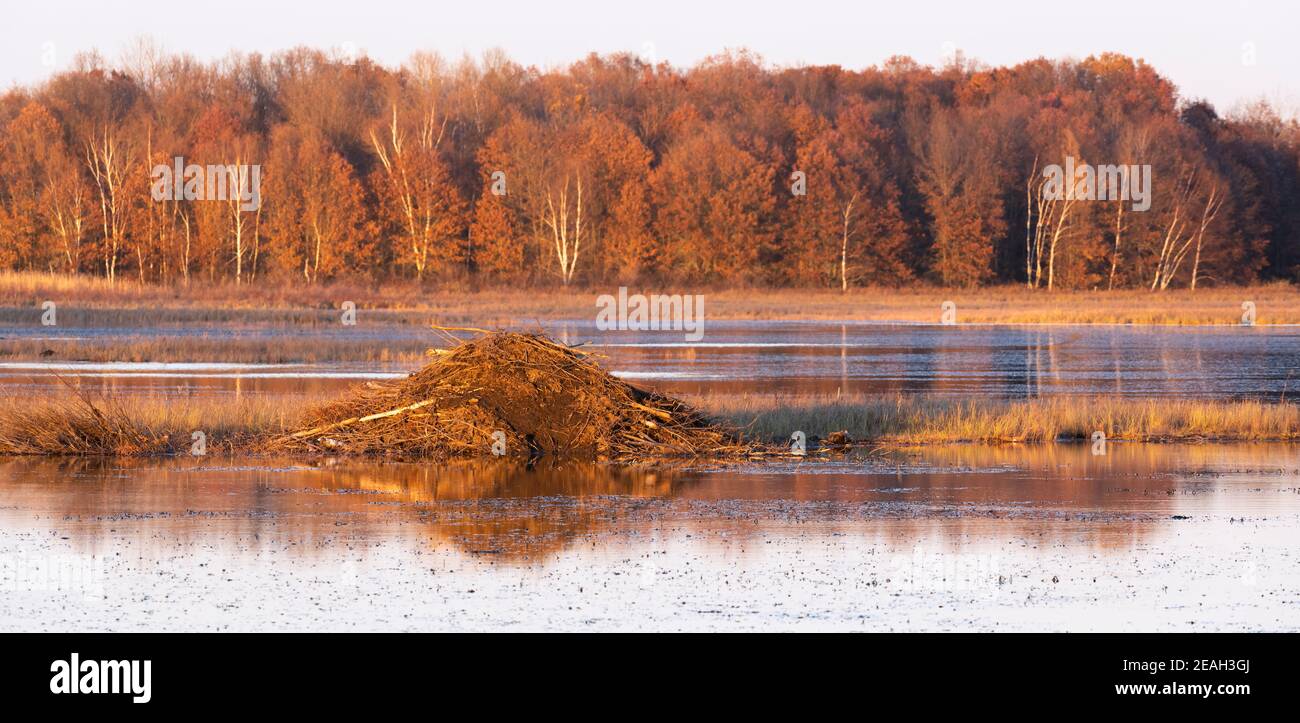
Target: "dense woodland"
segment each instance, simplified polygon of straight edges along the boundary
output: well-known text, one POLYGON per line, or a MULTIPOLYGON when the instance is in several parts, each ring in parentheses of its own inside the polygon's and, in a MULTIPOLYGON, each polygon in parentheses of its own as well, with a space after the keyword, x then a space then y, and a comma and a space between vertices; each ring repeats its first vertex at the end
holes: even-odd
POLYGON ((334 279, 549 285, 569 284, 758 285, 837 288, 922 282, 958 286, 1017 283, 1039 288, 1175 288, 1300 278, 1300 127, 1259 103, 1227 118, 1205 103, 1182 98, 1174 84, 1140 61, 1117 55, 989 68, 959 60, 937 70, 901 57, 859 72, 838 67, 772 68, 746 52, 724 54, 687 69, 648 64, 633 56, 590 57, 558 71, 519 66, 498 52, 458 62, 417 54, 399 69, 309 49, 205 63, 141 46, 114 65, 91 53, 37 87, 11 89, 0 99, 0 267, 163 283, 314 284, 334 279), (1135 213, 1130 202, 1053 200, 1043 193, 1041 168, 1068 157, 1095 164, 1151 164, 1153 181, 1151 210, 1135 213), (178 156, 198 164, 260 164, 262 205, 250 211, 233 202, 152 200, 150 171, 178 156), (806 195, 794 194, 796 170, 806 179, 806 195))

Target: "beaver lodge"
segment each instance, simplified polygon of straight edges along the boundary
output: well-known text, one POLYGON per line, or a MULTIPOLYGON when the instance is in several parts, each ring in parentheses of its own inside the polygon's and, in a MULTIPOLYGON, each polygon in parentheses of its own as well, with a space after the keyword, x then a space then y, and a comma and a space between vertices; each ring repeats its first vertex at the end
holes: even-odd
POLYGON ((716 424, 682 401, 632 386, 607 373, 586 353, 536 334, 484 332, 482 336, 459 343, 451 349, 431 349, 432 362, 401 380, 367 383, 309 412, 301 429, 272 441, 274 450, 427 458, 486 456, 499 453, 516 456, 556 455, 603 460, 627 460, 673 456, 737 455, 757 452, 757 447, 743 442, 735 431, 716 424))

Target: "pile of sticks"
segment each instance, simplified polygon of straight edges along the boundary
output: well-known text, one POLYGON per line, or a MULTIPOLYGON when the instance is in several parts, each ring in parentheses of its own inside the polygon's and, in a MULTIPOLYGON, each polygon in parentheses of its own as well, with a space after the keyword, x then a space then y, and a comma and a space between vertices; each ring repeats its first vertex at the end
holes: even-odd
POLYGON ((758 450, 732 429, 716 424, 682 401, 629 385, 606 372, 585 352, 539 335, 471 330, 478 336, 462 342, 443 329, 457 343, 449 349, 430 349, 431 363, 403 379, 357 386, 338 400, 311 411, 301 429, 273 440, 269 446, 278 451, 310 451, 349 455, 379 455, 416 458, 439 458, 502 455, 556 455, 622 461, 685 456, 748 456, 758 450))

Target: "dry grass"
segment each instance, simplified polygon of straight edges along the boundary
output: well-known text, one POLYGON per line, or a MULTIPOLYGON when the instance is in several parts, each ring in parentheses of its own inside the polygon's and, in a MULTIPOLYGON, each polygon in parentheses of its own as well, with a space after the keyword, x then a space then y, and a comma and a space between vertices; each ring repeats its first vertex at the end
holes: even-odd
POLYGON ((788 439, 793 430, 801 430, 811 437, 845 429, 853 439, 885 444, 922 444, 972 442, 1046 442, 1089 439, 1095 431, 1103 431, 1108 439, 1155 442, 1232 441, 1283 441, 1300 439, 1300 408, 1293 404, 1250 401, 1199 401, 1156 399, 1057 397, 1019 401, 914 397, 879 398, 871 397, 818 400, 777 396, 702 396, 691 400, 733 424, 746 427, 755 437, 776 442, 788 439))
POLYGON ((195 430, 206 434, 208 451, 245 449, 253 442, 288 430, 297 415, 287 411, 286 400, 278 397, 206 398, 199 400, 180 400, 169 397, 147 396, 112 399, 69 391, 59 396, 38 398, 0 397, 0 455, 97 455, 138 456, 189 453, 195 430))
MULTIPOLYGON (((96 277, 69 277, 27 272, 0 272, 0 308, 0 320, 18 323, 32 310, 48 299, 60 304, 60 317, 96 309, 123 316, 119 323, 99 318, 101 325, 188 323, 196 321, 301 324, 311 320, 334 321, 341 301, 354 301, 363 313, 386 312, 385 323, 428 323, 515 327, 538 320, 595 318, 595 296, 617 291, 610 287, 520 289, 511 287, 480 290, 445 284, 430 289, 408 281, 376 286, 343 283, 308 286, 268 283, 239 286, 231 284, 158 287, 123 280, 113 286, 96 277), (144 316, 123 313, 130 309, 139 310, 144 316)), ((1239 324, 1245 300, 1256 304, 1258 325, 1300 323, 1300 291, 1290 284, 1276 283, 1261 286, 1185 289, 1154 292, 1143 290, 1046 292, 1013 285, 971 290, 924 287, 851 289, 846 295, 833 290, 761 289, 721 289, 680 285, 632 287, 630 292, 705 294, 707 315, 710 320, 751 319, 856 320, 938 322, 942 302, 950 300, 957 304, 958 323, 1239 324)), ((77 323, 76 316, 68 316, 66 324, 77 323)))
POLYGON ((225 363, 296 364, 338 362, 400 363, 409 366, 423 361, 428 339, 417 339, 387 343, 361 343, 346 338, 278 337, 245 338, 228 336, 195 337, 191 336, 146 336, 130 334, 92 339, 0 339, 0 361, 89 362, 191 362, 214 361, 225 363))
MULTIPOLYGON (((1111 440, 1153 442, 1300 441, 1300 410, 1296 405, 1246 401, 1224 402, 1061 397, 1021 401, 925 398, 878 398, 811 399, 806 397, 702 395, 688 400, 728 427, 740 428, 746 437, 760 443, 785 444, 794 430, 804 431, 811 440, 845 429, 853 439, 881 447, 972 442, 1003 443, 1086 440, 1100 430, 1111 440)), ((209 451, 255 452, 266 448, 266 442, 320 421, 323 415, 318 402, 314 415, 304 417, 299 410, 312 404, 299 395, 179 400, 163 397, 127 397, 116 401, 67 395, 50 399, 0 398, 0 455, 120 455, 183 454, 189 452, 193 430, 206 432, 209 451)), ((402 451, 383 442, 384 432, 372 429, 360 438, 322 432, 313 443, 289 445, 301 451, 341 452, 320 440, 336 437, 351 444, 370 436, 363 453, 402 451)), ((485 426, 482 434, 461 432, 454 441, 478 451, 489 449, 493 440, 485 426)), ((510 445, 527 450, 527 441, 511 432, 510 445)), ((434 425, 432 416, 415 420, 421 425, 434 425)), ((334 404, 356 403, 355 396, 334 404)), ((407 448, 408 456, 419 456, 418 450, 407 448)), ((715 444, 715 440, 700 438, 698 443, 715 444)))
POLYGON ((1300 441, 1300 408, 1289 403, 1069 397, 1018 400, 859 396, 844 398, 768 395, 698 395, 690 403, 631 386, 607 373, 582 352, 534 334, 491 333, 448 349, 430 350, 433 361, 405 378, 389 382, 368 382, 325 404, 308 405, 305 395, 236 398, 96 397, 73 388, 49 398, 0 398, 0 454, 125 455, 172 454, 189 450, 193 431, 206 433, 210 450, 251 451, 262 450, 433 458, 489 455, 497 432, 504 433, 507 452, 624 460, 707 455, 760 455, 776 453, 794 430, 804 431, 811 441, 845 429, 853 439, 878 444, 917 444, 963 442, 1045 442, 1086 439, 1101 430, 1109 439, 1143 441, 1300 441))

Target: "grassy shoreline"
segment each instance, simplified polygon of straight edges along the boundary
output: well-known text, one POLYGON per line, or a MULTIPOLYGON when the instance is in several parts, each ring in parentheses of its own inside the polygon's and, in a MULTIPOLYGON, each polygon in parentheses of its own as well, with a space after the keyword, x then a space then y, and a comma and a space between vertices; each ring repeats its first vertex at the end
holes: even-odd
MULTIPOLYGON (((1300 407, 1294 404, 1251 401, 1178 401, 1150 399, 1056 397, 1032 400, 953 399, 918 397, 867 397, 824 400, 775 396, 701 396, 686 398, 712 418, 741 430, 747 438, 773 445, 785 445, 794 431, 803 431, 811 441, 844 429, 858 443, 883 447, 970 443, 1047 443, 1087 441, 1099 430, 1111 441, 1154 443, 1300 442, 1300 407)), ((205 433, 209 451, 256 452, 266 440, 295 428, 308 408, 322 401, 297 395, 182 400, 145 396, 114 400, 68 395, 38 399, 8 397, 0 399, 0 455, 102 455, 139 456, 189 453, 193 431, 205 433)))
MULTIPOLYGON (((70 278, 37 273, 4 272, 0 274, 0 324, 39 325, 41 303, 52 301, 58 305, 61 325, 129 326, 206 323, 292 325, 335 323, 343 301, 356 303, 360 319, 384 324, 515 326, 553 320, 595 318, 597 295, 616 292, 617 288, 512 288, 474 289, 452 284, 424 287, 413 283, 391 284, 381 288, 344 283, 302 287, 289 285, 160 287, 120 281, 113 286, 99 278, 70 278)), ((1167 290, 1065 291, 1030 290, 1018 285, 970 289, 865 287, 842 292, 828 289, 722 289, 706 287, 668 287, 652 284, 630 285, 630 294, 704 294, 707 320, 824 320, 938 323, 944 301, 956 303, 956 323, 1025 324, 1239 325, 1245 301, 1255 304, 1257 325, 1300 324, 1300 289, 1284 282, 1257 286, 1167 290)))
MULTIPOLYGON (((429 290, 410 285, 376 289, 340 286, 273 289, 221 286, 175 289, 34 274, 0 273, 0 360, 297 362, 328 361, 391 362, 406 365, 424 359, 430 341, 415 333, 381 344, 315 333, 339 328, 337 305, 349 300, 357 303, 359 325, 385 324, 423 331, 430 323, 491 327, 545 324, 548 320, 594 318, 596 294, 611 290, 429 290), (4 326, 39 326, 41 299, 56 301, 61 329, 87 326, 132 328, 185 327, 213 331, 212 335, 111 333, 92 343, 81 339, 5 338, 4 326), (294 331, 239 337, 240 324, 294 331)), ((845 429, 854 440, 883 445, 1084 440, 1098 430, 1114 441, 1300 441, 1300 417, 1294 404, 1241 401, 1140 400, 1112 397, 1061 397, 1018 401, 865 396, 840 398, 707 394, 688 399, 705 413, 764 443, 783 445, 795 429, 815 438, 845 429)), ((736 319, 938 322, 942 301, 955 300, 958 323, 1240 324, 1242 300, 1255 303, 1257 324, 1300 324, 1300 291, 1284 283, 1258 287, 1147 292, 1044 292, 1008 287, 973 290, 913 289, 863 289, 850 291, 641 289, 646 292, 705 293, 709 321, 736 319)), ((49 398, 0 398, 0 454, 167 454, 189 450, 192 431, 204 430, 212 448, 248 449, 257 440, 285 432, 313 405, 327 400, 310 395, 188 400, 142 397, 113 400, 82 398, 70 393, 49 398)))
MULTIPOLYGON (((376 292, 338 285, 273 293, 245 287, 205 287, 186 291, 120 284, 115 288, 93 279, 82 285, 37 274, 0 274, 0 361, 320 363, 326 362, 419 363, 434 338, 430 325, 539 330, 554 335, 568 321, 595 321, 595 295, 609 290, 503 289, 488 291, 430 290, 417 294, 408 286, 376 292), (42 327, 42 299, 56 302, 58 327, 42 327), (342 326, 339 308, 345 300, 357 304, 356 326, 342 326), (77 329, 102 330, 82 339, 77 329)), ((1008 287, 973 290, 911 289, 858 289, 847 293, 785 289, 721 290, 661 290, 705 294, 705 341, 711 325, 734 321, 781 321, 938 323, 943 301, 954 300, 957 326, 979 324, 1131 325, 1137 328, 1176 325, 1240 326, 1243 299, 1255 305, 1257 325, 1300 324, 1300 289, 1277 284, 1269 286, 1168 292, 1044 292, 1008 287)))
POLYGON ((795 430, 820 436, 843 429, 854 439, 885 445, 906 445, 964 443, 1043 443, 1090 440, 1095 432, 1101 431, 1108 440, 1140 442, 1286 441, 1300 440, 1300 407, 1289 403, 1148 399, 1113 397, 1050 397, 1026 400, 916 397, 859 397, 820 400, 780 396, 716 397, 705 395, 687 399, 766 440, 783 441, 795 430))

